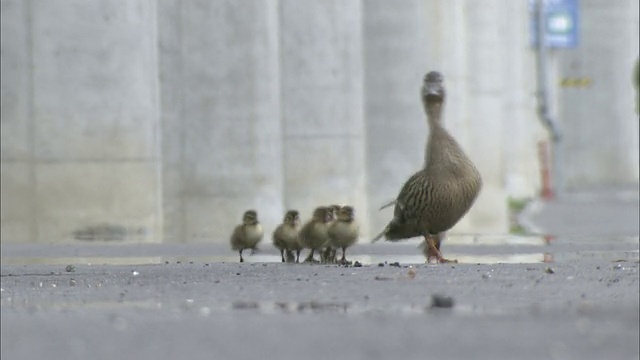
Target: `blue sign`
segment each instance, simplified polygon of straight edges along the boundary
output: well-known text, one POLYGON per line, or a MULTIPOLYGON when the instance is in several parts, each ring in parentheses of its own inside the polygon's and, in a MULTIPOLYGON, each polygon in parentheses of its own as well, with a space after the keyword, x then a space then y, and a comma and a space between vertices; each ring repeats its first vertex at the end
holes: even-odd
POLYGON ((577 0, 529 0, 529 5, 531 16, 530 29, 532 46, 536 46, 537 42, 536 11, 537 1, 543 1, 543 16, 545 35, 545 43, 547 47, 564 48, 572 48, 577 46, 578 42, 578 5, 577 0))

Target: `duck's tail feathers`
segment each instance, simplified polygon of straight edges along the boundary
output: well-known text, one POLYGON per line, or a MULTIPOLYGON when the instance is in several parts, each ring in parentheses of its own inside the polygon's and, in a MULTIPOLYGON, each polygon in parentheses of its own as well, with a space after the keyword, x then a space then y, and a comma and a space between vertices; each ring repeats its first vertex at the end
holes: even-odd
POLYGON ((379 208, 379 211, 396 204, 397 203, 397 199, 396 201, 395 199, 383 205, 379 208))
POLYGON ((372 243, 374 243, 378 241, 385 236, 389 229, 389 225, 387 225, 384 230, 377 235, 371 242, 372 243))

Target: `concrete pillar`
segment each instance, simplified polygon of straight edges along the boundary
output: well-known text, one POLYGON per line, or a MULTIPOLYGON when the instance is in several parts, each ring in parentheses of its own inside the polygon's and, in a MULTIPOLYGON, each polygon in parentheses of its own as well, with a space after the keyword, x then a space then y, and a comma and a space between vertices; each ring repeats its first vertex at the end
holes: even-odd
POLYGON ((508 15, 505 20, 505 28, 509 30, 504 32, 502 38, 507 52, 504 71, 507 75, 506 84, 504 117, 502 117, 503 127, 504 183, 505 190, 510 197, 519 199, 536 197, 540 194, 541 186, 540 161, 538 151, 538 141, 548 140, 548 134, 541 124, 537 116, 537 101, 536 97, 537 85, 535 69, 535 52, 530 43, 530 29, 528 25, 530 20, 530 15, 527 2, 509 1, 505 4, 508 15))
POLYGON ((267 233, 267 242, 274 227, 283 217, 282 134, 280 107, 278 16, 276 1, 196 1, 160 0, 159 5, 161 15, 160 32, 163 144, 162 149, 164 190, 165 239, 174 242, 197 241, 227 242, 233 227, 241 221, 242 213, 249 208, 256 209, 267 233))
POLYGON ((507 100, 510 96, 507 80, 510 75, 504 71, 508 61, 508 49, 502 38, 507 31, 506 20, 511 16, 505 0, 494 0, 487 2, 468 2, 466 10, 467 38, 467 68, 468 92, 467 125, 468 129, 467 150, 470 156, 481 172, 484 183, 482 191, 475 205, 467 216, 468 224, 461 223, 454 231, 500 233, 508 232, 507 196, 504 186, 504 178, 503 121, 507 100))
POLYGON ((569 189, 587 186, 599 186, 616 184, 637 183, 639 178, 638 139, 638 118, 634 108, 634 92, 631 77, 635 60, 639 57, 639 6, 637 0, 630 0, 610 2, 599 0, 580 0, 579 44, 577 48, 556 50, 559 63, 559 76, 551 83, 558 86, 562 79, 590 79, 588 86, 578 87, 560 87, 558 91, 559 103, 558 116, 564 130, 565 156, 563 160, 565 171, 565 183, 569 189))
POLYGON ((1 85, 1 123, 0 140, 1 152, 0 166, 1 182, 0 188, 1 194, 1 234, 0 238, 2 242, 22 242, 35 241, 37 236, 35 182, 33 150, 33 122, 31 100, 32 95, 31 50, 29 45, 30 31, 27 21, 30 17, 30 8, 27 2, 16 0, 1 0, 1 73, 0 77, 1 85))
POLYGON ((2 1, 2 24, 2 144, 2 241, 25 241, 56 242, 75 239, 124 239, 142 241, 158 241, 161 220, 159 196, 160 186, 158 154, 158 116, 156 34, 156 10, 154 1, 121 1, 101 1, 100 6, 83 1, 2 1))
POLYGON ((361 223, 363 238, 368 236, 366 195, 365 142, 363 111, 362 6, 360 1, 342 1, 336 0, 316 1, 282 0, 280 4, 281 44, 281 87, 284 142, 285 206, 299 209, 304 219, 309 218, 314 207, 333 203, 354 205, 361 223))
POLYGON ((423 77, 431 69, 427 67, 427 47, 425 23, 425 13, 422 0, 406 0, 394 2, 383 0, 367 0, 363 4, 365 61, 365 83, 367 154, 366 161, 368 181, 369 218, 371 222, 371 230, 374 236, 383 229, 392 216, 392 207, 380 212, 379 207, 396 197, 405 181, 424 165, 424 154, 427 135, 427 123, 419 95, 423 77))

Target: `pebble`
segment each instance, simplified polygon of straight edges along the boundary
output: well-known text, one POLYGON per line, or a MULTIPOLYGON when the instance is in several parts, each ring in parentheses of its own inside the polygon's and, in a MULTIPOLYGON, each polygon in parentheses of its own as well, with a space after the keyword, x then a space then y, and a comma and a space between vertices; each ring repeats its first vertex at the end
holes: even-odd
POLYGON ((454 305, 454 299, 451 297, 441 295, 437 294, 433 294, 435 295, 432 295, 432 303, 431 307, 438 308, 452 308, 454 305))
POLYGON ((76 286, 76 280, 72 279, 70 279, 69 285, 72 286, 76 286))
POLYGON ((400 267, 400 263, 398 262, 393 262, 395 263, 390 263, 389 266, 398 267, 400 267))
POLYGON ((76 270, 74 265, 67 265, 65 269, 66 272, 75 272, 75 270, 76 270))
POLYGON ((545 273, 549 274, 553 274, 556 272, 552 269, 554 268, 548 267, 545 269, 545 273))
POLYGON ((362 265, 359 261, 355 261, 353 265, 353 267, 362 267, 362 265))
POLYGON ((233 309, 257 309, 259 308, 259 304, 257 302, 253 301, 235 301, 232 305, 233 309))

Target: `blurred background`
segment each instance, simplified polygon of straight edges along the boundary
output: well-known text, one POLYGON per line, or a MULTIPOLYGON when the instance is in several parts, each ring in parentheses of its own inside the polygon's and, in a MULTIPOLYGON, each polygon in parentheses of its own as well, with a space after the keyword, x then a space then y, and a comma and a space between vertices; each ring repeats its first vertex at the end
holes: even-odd
MULTIPOLYGON (((382 229, 391 216, 391 210, 377 211, 382 204, 394 199, 405 180, 422 166, 427 127, 419 95, 423 75, 432 69, 444 73, 448 93, 444 122, 482 172, 485 187, 472 211, 450 232, 457 233, 501 234, 509 231, 509 201, 538 197, 547 186, 549 134, 538 118, 536 55, 532 42, 532 8, 527 0, 212 0, 1 0, 1 241, 25 243, 71 243, 79 241, 170 242, 225 242, 247 208, 257 209, 268 235, 289 208, 298 209, 306 221, 315 205, 354 204, 365 241, 382 229)), ((577 0, 575 29, 576 46, 550 48, 546 55, 550 114, 562 130, 563 151, 559 160, 565 192, 594 187, 637 186, 639 178, 638 114, 632 73, 639 53, 639 6, 637 0, 577 0)))

